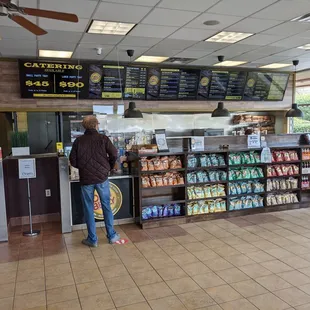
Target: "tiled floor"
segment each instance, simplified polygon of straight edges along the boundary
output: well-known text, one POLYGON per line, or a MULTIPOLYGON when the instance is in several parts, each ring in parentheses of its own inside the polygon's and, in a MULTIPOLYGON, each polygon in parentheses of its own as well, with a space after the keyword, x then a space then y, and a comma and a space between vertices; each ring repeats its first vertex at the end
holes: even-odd
POLYGON ((253 215, 225 220, 218 220, 142 231, 134 225, 125 225, 117 228, 122 236, 130 240, 129 244, 112 246, 107 243, 104 231, 99 228, 100 246, 96 249, 89 249, 80 243, 86 232, 80 231, 61 236, 58 224, 41 224, 42 234, 34 239, 23 237, 21 233, 22 228, 16 228, 10 234, 10 243, 0 243, 0 309, 65 310, 81 309, 86 310, 109 309, 132 310, 180 310, 184 309, 219 310, 282 310, 287 309, 310 310, 310 209, 301 209, 274 213, 253 215))

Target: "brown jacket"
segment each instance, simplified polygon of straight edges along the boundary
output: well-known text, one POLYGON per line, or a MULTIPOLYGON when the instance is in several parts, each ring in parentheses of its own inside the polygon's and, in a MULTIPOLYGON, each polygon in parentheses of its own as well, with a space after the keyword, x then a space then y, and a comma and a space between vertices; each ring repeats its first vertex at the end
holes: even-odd
POLYGON ((70 155, 70 162, 72 166, 79 169, 80 181, 81 185, 101 184, 107 180, 109 173, 114 167, 117 157, 117 151, 109 138, 104 135, 100 134, 95 130, 86 130, 83 136, 76 139, 73 145, 70 155))

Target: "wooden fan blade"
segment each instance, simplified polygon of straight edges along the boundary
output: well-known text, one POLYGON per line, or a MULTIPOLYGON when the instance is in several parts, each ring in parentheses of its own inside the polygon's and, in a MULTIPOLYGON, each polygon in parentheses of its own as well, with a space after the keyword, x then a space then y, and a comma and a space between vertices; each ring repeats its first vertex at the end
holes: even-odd
POLYGON ((30 8, 21 8, 25 14, 33 16, 46 18, 60 20, 70 22, 78 22, 78 18, 77 15, 68 13, 64 13, 60 12, 45 10, 30 8))
POLYGON ((30 21, 23 17, 18 15, 9 15, 8 17, 15 22, 29 31, 38 36, 47 34, 47 32, 43 29, 39 27, 30 21))

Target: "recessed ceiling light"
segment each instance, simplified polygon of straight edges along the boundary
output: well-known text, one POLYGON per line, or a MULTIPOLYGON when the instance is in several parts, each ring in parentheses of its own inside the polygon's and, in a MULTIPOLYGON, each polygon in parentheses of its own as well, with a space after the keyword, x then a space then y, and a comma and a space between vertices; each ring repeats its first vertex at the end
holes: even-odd
POLYGON ((301 49, 308 50, 310 49, 310 43, 299 47, 297 48, 301 49))
POLYGON ((261 66, 258 68, 274 69, 282 68, 287 67, 292 65, 293 64, 277 63, 271 63, 273 64, 263 65, 265 66, 261 66))
POLYGON ((241 65, 247 63, 246 61, 222 61, 224 62, 220 62, 213 65, 216 66, 225 66, 232 67, 241 65))
POLYGON ((164 62, 168 63, 166 62, 177 64, 186 64, 190 62, 192 62, 198 59, 192 58, 188 58, 176 57, 172 57, 168 59, 164 62))
POLYGON ((300 16, 297 17, 291 20, 293 22, 310 22, 310 15, 308 12, 307 14, 300 16))
POLYGON ((153 56, 141 56, 134 61, 136 62, 145 62, 156 63, 160 63, 168 59, 169 57, 153 56))
POLYGON ((111 22, 107 21, 93 20, 87 32, 90 33, 98 34, 119 35, 126 35, 136 24, 131 23, 111 22))
POLYGON ((44 57, 61 58, 71 58, 71 57, 73 53, 72 51, 65 51, 47 50, 39 50, 39 57, 44 57))
POLYGON ((229 43, 235 43, 240 41, 244 39, 253 35, 252 33, 231 32, 229 32, 223 31, 205 40, 205 41, 210 42, 229 43))
POLYGON ((205 21, 203 24, 207 26, 211 26, 220 24, 220 22, 216 20, 207 20, 209 21, 205 21))

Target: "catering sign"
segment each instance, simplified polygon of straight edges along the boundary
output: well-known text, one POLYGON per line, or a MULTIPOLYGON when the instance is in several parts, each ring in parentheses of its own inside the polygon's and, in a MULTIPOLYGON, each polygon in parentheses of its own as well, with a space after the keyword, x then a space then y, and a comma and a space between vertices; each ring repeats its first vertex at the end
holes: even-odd
POLYGON ((87 98, 88 94, 88 85, 87 66, 77 63, 63 63, 40 61, 19 60, 19 64, 20 78, 21 98, 69 98, 73 99, 78 98, 87 98))

